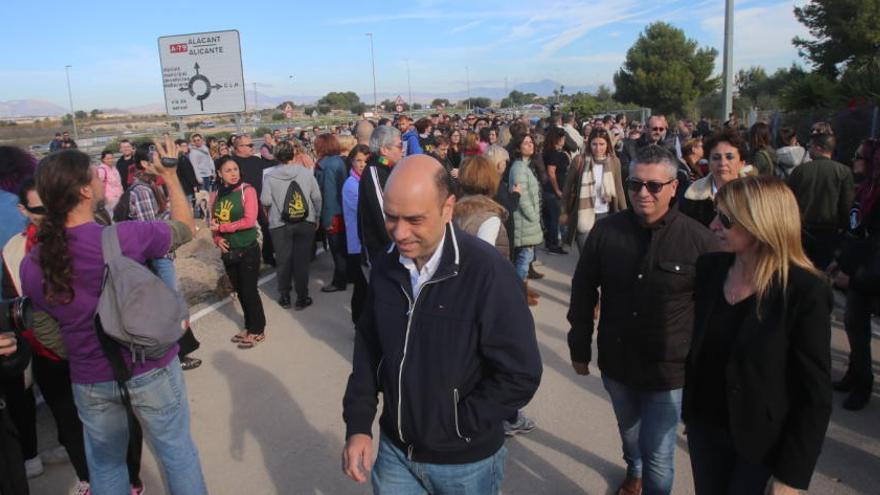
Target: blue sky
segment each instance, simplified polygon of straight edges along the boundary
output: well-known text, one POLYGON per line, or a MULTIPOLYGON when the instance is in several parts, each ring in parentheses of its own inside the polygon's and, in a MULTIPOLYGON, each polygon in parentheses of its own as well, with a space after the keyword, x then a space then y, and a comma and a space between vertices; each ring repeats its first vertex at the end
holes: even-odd
MULTIPOLYGON (((69 63, 76 109, 126 107, 163 102, 157 44, 159 36, 238 28, 241 34, 244 75, 249 91, 257 81, 259 92, 271 95, 322 95, 329 91, 353 90, 361 94, 372 93, 368 31, 374 33, 378 91, 406 94, 406 58, 409 62, 413 92, 441 92, 465 90, 467 66, 471 87, 503 87, 505 76, 509 85, 551 78, 571 87, 610 83, 632 43, 647 24, 661 19, 685 30, 687 36, 722 51, 724 0, 494 0, 314 1, 276 2, 270 7, 258 7, 268 2, 187 1, 113 2, 100 0, 84 2, 8 2, 4 7, 5 26, 0 35, 4 52, 0 72, 0 100, 43 99, 67 106, 64 66, 69 63)), ((738 0, 736 4, 735 67, 762 65, 771 70, 799 60, 790 38, 807 33, 793 16, 792 7, 803 0, 738 0)), ((721 71, 720 57, 715 70, 721 71)))

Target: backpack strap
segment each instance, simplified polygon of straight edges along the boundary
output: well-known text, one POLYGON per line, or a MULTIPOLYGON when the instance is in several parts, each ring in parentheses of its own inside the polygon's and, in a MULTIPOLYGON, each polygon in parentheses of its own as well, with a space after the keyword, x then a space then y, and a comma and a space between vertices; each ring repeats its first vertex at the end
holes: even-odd
POLYGON ((118 235, 117 224, 113 224, 102 229, 101 239, 103 260, 106 266, 113 258, 123 256, 118 235))

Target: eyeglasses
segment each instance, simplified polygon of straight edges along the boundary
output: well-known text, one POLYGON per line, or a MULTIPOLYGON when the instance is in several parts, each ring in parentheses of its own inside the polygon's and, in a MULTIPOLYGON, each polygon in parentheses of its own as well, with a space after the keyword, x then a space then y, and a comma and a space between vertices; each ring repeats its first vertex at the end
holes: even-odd
POLYGON ((665 127, 652 127, 651 130, 657 132, 662 132, 667 130, 667 128, 665 127))
POLYGON ((254 146, 254 144, 253 143, 250 143, 246 144, 238 144, 238 146, 245 147, 253 148, 254 146))
POLYGON ((30 212, 31 214, 40 215, 45 215, 47 212, 45 206, 37 206, 33 207, 25 205, 22 205, 26 211, 30 212))
POLYGON ((653 181, 645 181, 647 182, 640 181, 634 178, 628 178, 626 181, 626 186, 629 191, 633 193, 637 193, 641 192, 642 188, 647 188, 648 192, 652 194, 658 194, 665 186, 670 184, 677 179, 671 179, 665 182, 653 181))
POLYGON ((734 226, 734 221, 728 216, 719 209, 716 213, 719 220, 721 224, 725 230, 729 230, 734 226))
POLYGON ((727 153, 723 154, 715 153, 710 156, 711 161, 720 161, 725 158, 727 161, 737 161, 739 157, 733 153, 727 153))

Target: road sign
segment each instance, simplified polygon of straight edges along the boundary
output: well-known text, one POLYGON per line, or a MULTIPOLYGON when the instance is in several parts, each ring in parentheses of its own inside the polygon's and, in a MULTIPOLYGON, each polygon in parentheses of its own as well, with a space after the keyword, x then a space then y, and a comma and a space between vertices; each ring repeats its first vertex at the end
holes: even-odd
POLYGON ((235 30, 159 37, 158 42, 165 97, 166 111, 169 116, 181 116, 241 112, 245 111, 245 92, 241 56, 239 31, 235 30))
POLYGON ((397 105, 396 105, 395 109, 397 113, 403 112, 404 108, 404 106, 399 104, 397 105))
POLYGON ((395 104, 398 105, 404 105, 405 102, 400 95, 396 99, 395 104))
POLYGON ((285 106, 283 111, 285 116, 288 120, 292 119, 293 115, 293 110, 294 112, 292 105, 288 102, 285 106))

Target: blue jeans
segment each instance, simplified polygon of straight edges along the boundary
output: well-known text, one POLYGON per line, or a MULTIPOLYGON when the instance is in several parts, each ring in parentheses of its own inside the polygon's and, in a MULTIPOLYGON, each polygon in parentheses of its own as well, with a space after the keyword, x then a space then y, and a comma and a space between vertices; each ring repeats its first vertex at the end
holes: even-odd
POLYGON ((492 495, 498 493, 504 476, 504 463, 508 450, 503 446, 493 455, 483 460, 467 464, 454 464, 446 465, 421 463, 408 460, 405 453, 388 441, 383 436, 380 440, 378 455, 371 475, 374 495, 414 495, 419 494, 446 495, 492 495))
POLYGON ((528 275, 530 263, 534 260, 534 246, 523 246, 514 248, 514 263, 517 274, 521 280, 526 280, 528 275))
MULTIPOLYGON (((186 390, 179 362, 176 358, 166 366, 132 378, 127 383, 133 408, 147 438, 153 447, 172 495, 198 495, 207 494, 198 454, 190 433, 190 416, 186 390)), ((126 462, 126 455, 129 435, 126 409, 122 403, 117 384, 112 381, 92 384, 73 384, 74 399, 84 428, 85 448, 90 477, 91 492, 97 495, 114 495, 130 493, 129 477, 126 462)))
POLYGON ((643 479, 643 495, 666 494, 671 493, 674 476, 674 452, 676 441, 676 430, 681 412, 682 388, 664 391, 641 391, 623 384, 603 375, 603 383, 610 396, 617 421, 622 442, 624 458, 627 464, 627 474, 631 477, 643 479))
POLYGON ((199 186, 199 190, 203 191, 212 192, 214 184, 214 177, 201 177, 202 182, 199 186))
POLYGON ((174 260, 167 258, 157 258, 148 261, 148 265, 153 272, 170 288, 176 291, 177 289, 176 268, 175 270, 174 260))

